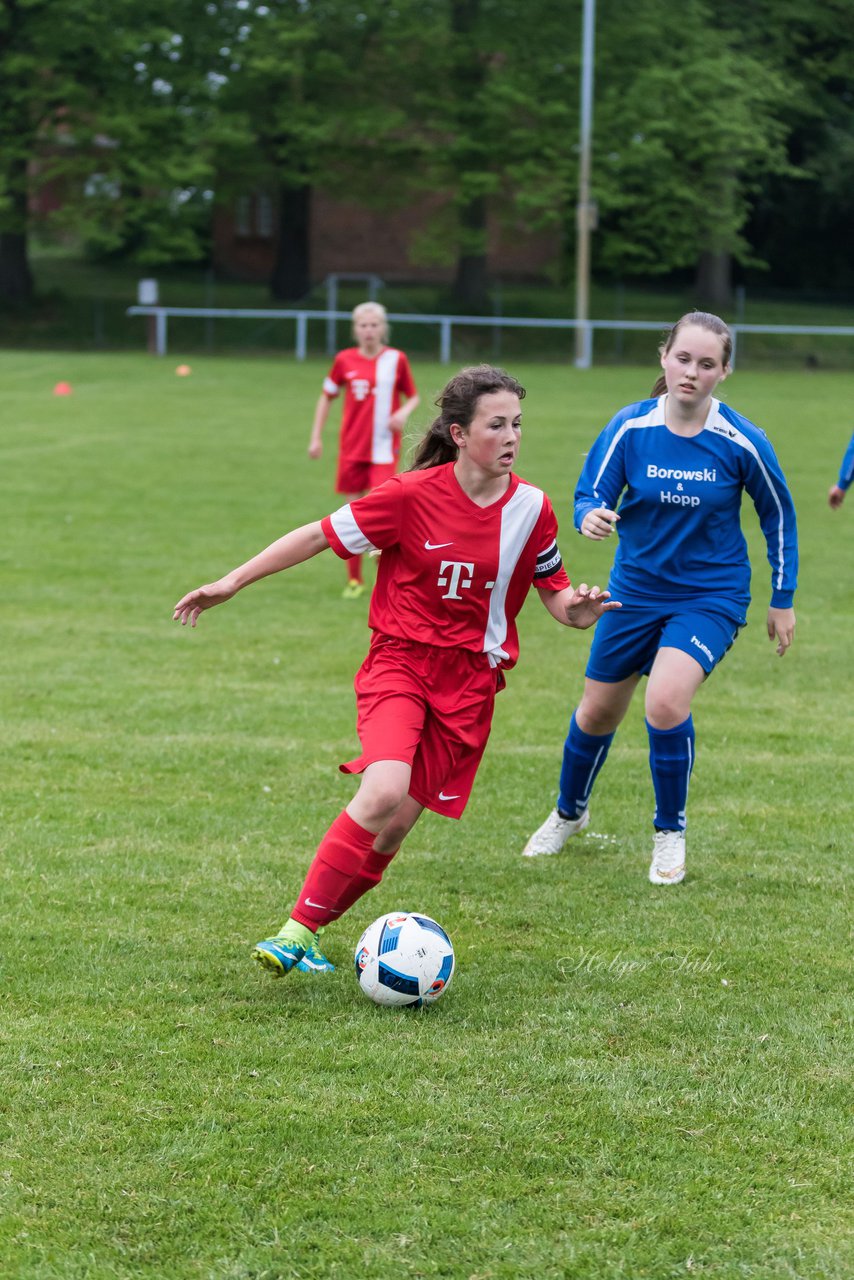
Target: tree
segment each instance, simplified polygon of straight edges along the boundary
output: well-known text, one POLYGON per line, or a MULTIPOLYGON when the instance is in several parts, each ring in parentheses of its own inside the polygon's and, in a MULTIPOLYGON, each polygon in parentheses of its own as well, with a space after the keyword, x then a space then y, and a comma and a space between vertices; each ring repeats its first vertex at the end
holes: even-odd
POLYGON ((34 291, 27 248, 34 219, 31 202, 36 191, 50 182, 61 191, 61 226, 108 248, 126 248, 142 263, 203 253, 203 225, 195 212, 211 174, 203 146, 212 86, 202 70, 211 66, 209 51, 192 33, 210 31, 202 0, 112 0, 109 6, 94 0, 7 0, 0 12, 0 300, 27 301, 34 291))
POLYGON ((645 0, 629 17, 623 7, 607 12, 610 28, 604 42, 608 62, 598 70, 604 83, 597 115, 595 184, 602 214, 602 233, 598 238, 598 264, 618 275, 653 275, 693 266, 699 299, 720 308, 730 301, 732 260, 747 263, 757 260, 744 232, 754 199, 768 175, 793 173, 785 145, 788 128, 783 112, 793 90, 778 70, 740 47, 721 23, 720 13, 700 0, 691 0, 680 9, 676 32, 672 7, 659 0, 645 0), (609 74, 609 63, 625 69, 620 76, 609 74))
MULTIPOLYGON (((744 40, 762 40, 767 58, 781 70, 792 89, 785 105, 789 155, 797 170, 797 177, 772 176, 756 199, 747 233, 768 263, 774 282, 799 287, 852 287, 854 283, 850 228, 854 217, 854 55, 854 29, 850 0, 822 0, 822 4, 791 0, 763 0, 740 14, 744 40)), ((727 0, 727 22, 734 22, 743 5, 727 0)))
POLYGON ((533 229, 562 224, 575 165, 572 145, 577 135, 577 33, 581 23, 568 20, 565 7, 550 0, 530 0, 525 10, 524 39, 520 39, 520 9, 515 0, 454 0, 435 7, 436 19, 426 40, 426 71, 415 87, 413 114, 425 159, 418 177, 423 188, 449 193, 449 203, 421 250, 435 261, 455 261, 454 299, 464 310, 485 311, 488 302, 487 243, 489 215, 506 227, 533 229))
MULTIPOLYGON (((346 0, 274 0, 256 10, 235 58, 235 67, 221 93, 222 120, 217 142, 218 196, 225 197, 255 185, 276 191, 279 223, 278 252, 270 287, 274 298, 299 299, 310 286, 309 220, 312 190, 319 182, 329 192, 372 201, 380 183, 384 201, 394 197, 387 176, 411 164, 412 144, 406 134, 404 110, 398 105, 413 74, 415 8, 409 0, 393 8, 379 0, 365 0, 357 6, 346 0)), ((394 182, 403 199, 402 183, 394 182)))

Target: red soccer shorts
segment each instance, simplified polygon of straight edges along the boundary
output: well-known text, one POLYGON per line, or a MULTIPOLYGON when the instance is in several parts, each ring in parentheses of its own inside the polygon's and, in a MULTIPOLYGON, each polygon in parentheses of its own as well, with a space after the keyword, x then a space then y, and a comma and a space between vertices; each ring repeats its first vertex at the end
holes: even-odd
POLYGON ((375 633, 367 656, 354 681, 357 698, 357 727, 363 754, 339 767, 342 772, 356 774, 378 760, 400 760, 412 766, 409 794, 424 807, 448 817, 459 818, 465 809, 490 732, 495 694, 505 684, 502 672, 489 666, 485 655, 458 649, 438 647, 375 633))
POLYGON ((341 494, 360 494, 368 492, 393 476, 397 469, 397 462, 384 464, 349 460, 339 455, 335 492, 341 494))

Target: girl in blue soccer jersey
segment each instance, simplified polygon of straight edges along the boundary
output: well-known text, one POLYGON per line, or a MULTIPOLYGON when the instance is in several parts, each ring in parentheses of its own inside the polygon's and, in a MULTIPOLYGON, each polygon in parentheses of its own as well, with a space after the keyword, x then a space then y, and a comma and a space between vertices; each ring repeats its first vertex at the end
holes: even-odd
POLYGON ((685 876, 686 804, 696 745, 690 707, 695 693, 733 643, 747 616, 751 568, 739 517, 744 490, 756 505, 772 572, 767 631, 781 657, 792 643, 795 627, 793 604, 797 567, 796 518, 791 496, 773 449, 763 431, 712 394, 729 373, 733 338, 723 320, 704 312, 690 312, 677 321, 661 349, 662 373, 650 399, 623 408, 599 435, 587 458, 575 494, 575 525, 584 536, 599 541, 617 531, 619 541, 608 589, 624 603, 619 618, 606 614, 598 624, 590 653, 582 699, 570 718, 556 808, 525 845, 525 856, 556 853, 588 824, 590 792, 642 675, 647 677, 645 708, 655 803, 653 852, 648 879, 656 885, 678 884, 685 876))
POLYGON ((840 467, 839 479, 836 484, 832 485, 828 494, 828 503, 833 510, 840 507, 845 499, 846 492, 854 480, 854 435, 852 435, 840 467))

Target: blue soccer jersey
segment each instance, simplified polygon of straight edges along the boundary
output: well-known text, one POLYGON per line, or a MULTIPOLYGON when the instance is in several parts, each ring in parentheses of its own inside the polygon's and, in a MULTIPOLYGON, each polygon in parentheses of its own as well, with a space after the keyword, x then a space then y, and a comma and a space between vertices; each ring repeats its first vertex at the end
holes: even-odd
POLYGON ((771 444, 762 430, 728 406, 713 398, 703 430, 693 437, 681 437, 666 428, 664 415, 665 395, 623 408, 600 434, 587 457, 575 494, 575 524, 578 529, 588 511, 602 507, 619 510, 618 547, 608 586, 615 598, 628 602, 664 604, 679 600, 719 601, 722 608, 746 611, 750 598, 750 563, 740 521, 742 490, 746 490, 755 505, 766 541, 771 571, 771 606, 791 607, 796 584, 797 568, 796 516, 791 496, 771 444))
POLYGON ((853 434, 841 463, 838 486, 842 491, 847 491, 854 479, 854 436, 853 434))

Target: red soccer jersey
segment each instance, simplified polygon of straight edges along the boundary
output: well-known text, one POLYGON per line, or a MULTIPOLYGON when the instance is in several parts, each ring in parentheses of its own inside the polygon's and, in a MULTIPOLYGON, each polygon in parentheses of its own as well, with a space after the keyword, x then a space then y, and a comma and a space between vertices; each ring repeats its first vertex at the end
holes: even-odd
POLYGON ((515 621, 532 584, 557 592, 570 585, 557 545, 557 522, 546 494, 512 474, 507 491, 500 500, 483 509, 470 500, 456 480, 453 462, 432 469, 404 472, 322 520, 322 528, 333 549, 341 558, 376 549, 382 550, 368 624, 378 632, 437 646, 456 647, 487 654, 491 666, 513 667, 518 657, 518 638, 515 621))
POLYGON ((376 357, 364 357, 356 347, 339 352, 322 387, 326 395, 333 399, 345 387, 345 397, 340 438, 340 454, 351 461, 387 464, 395 461, 398 453, 400 436, 392 432, 388 425, 391 414, 399 408, 402 396, 409 398, 415 395, 415 386, 407 358, 403 352, 386 346, 376 357))

